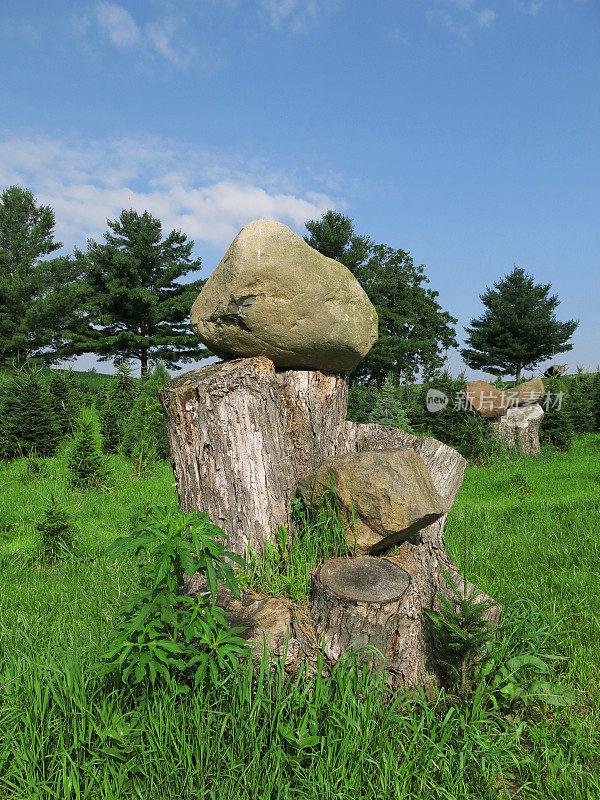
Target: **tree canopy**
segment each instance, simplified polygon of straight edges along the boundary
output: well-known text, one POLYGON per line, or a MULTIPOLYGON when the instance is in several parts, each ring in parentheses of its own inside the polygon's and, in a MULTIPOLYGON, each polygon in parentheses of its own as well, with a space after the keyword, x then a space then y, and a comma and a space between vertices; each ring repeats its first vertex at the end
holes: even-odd
POLYGON ((375 244, 369 237, 356 234, 351 220, 339 212, 329 210, 318 220, 307 221, 306 227, 309 234, 305 239, 308 244, 323 254, 341 262, 351 270, 366 292, 377 311, 379 319, 379 339, 353 374, 353 378, 361 382, 383 384, 390 371, 410 382, 420 371, 426 379, 443 365, 446 350, 456 345, 454 325, 457 321, 437 303, 438 292, 426 287, 429 282, 423 265, 416 266, 409 252, 382 244, 375 244))
POLYGON ((560 302, 557 295, 550 295, 551 284, 536 284, 534 278, 516 265, 513 270, 480 295, 485 311, 479 318, 472 319, 469 327, 465 328, 467 334, 466 347, 461 350, 461 355, 469 367, 498 375, 514 374, 518 383, 523 370, 535 368, 540 362, 558 354, 572 349, 572 344, 568 342, 578 325, 578 321, 572 320, 561 322, 557 320, 555 312, 560 302))
POLYGON ((37 358, 52 364, 64 355, 67 341, 76 322, 76 298, 75 268, 72 260, 66 257, 49 259, 43 259, 62 247, 54 238, 55 219, 53 210, 48 206, 38 204, 30 190, 13 185, 0 193, 0 365, 15 359, 37 358))
POLYGON ((122 360, 135 359, 140 361, 142 375, 147 374, 150 359, 159 360, 176 369, 179 363, 200 359, 207 354, 189 328, 188 318, 191 306, 203 284, 203 279, 183 284, 180 279, 200 268, 201 261, 192 257, 193 242, 181 231, 174 230, 163 238, 161 222, 146 211, 141 214, 134 210, 123 210, 118 220, 109 222, 102 244, 89 239, 86 253, 75 250, 75 255, 86 290, 85 310, 87 317, 87 327, 74 341, 75 352, 94 352, 102 360, 117 358, 122 360))

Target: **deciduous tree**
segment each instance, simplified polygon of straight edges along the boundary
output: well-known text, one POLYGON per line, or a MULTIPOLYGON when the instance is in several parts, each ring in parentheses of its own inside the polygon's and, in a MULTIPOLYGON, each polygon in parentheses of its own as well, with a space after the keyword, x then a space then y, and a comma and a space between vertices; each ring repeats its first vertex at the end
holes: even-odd
POLYGON ((456 345, 454 324, 456 320, 437 303, 438 293, 429 288, 424 265, 417 266, 408 252, 382 244, 374 244, 369 237, 356 235, 352 221, 337 211, 327 211, 320 220, 305 223, 309 234, 305 239, 309 245, 325 255, 339 261, 349 268, 363 287, 377 311, 379 319, 379 339, 353 375, 353 379, 366 383, 373 382, 382 385, 390 371, 407 381, 411 380, 421 371, 426 378, 434 374, 443 364, 446 350, 456 345))

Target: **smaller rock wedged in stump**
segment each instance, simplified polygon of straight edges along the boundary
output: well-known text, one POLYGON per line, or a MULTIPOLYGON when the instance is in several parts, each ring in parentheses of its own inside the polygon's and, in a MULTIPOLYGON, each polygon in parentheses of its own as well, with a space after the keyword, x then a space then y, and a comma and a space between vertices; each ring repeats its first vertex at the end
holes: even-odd
POLYGON ((326 561, 313 573, 311 581, 310 610, 317 627, 317 635, 323 642, 325 656, 331 662, 335 662, 349 650, 357 652, 360 661, 376 669, 385 669, 393 687, 432 684, 439 683, 438 669, 432 657, 429 636, 424 626, 422 608, 418 588, 407 571, 392 559, 364 556, 353 559, 334 558, 326 561), (384 660, 375 653, 373 648, 380 653, 384 660))
POLYGON ((326 498, 332 498, 345 525, 348 544, 356 553, 375 553, 388 550, 396 543, 413 539, 421 529, 435 522, 448 512, 449 506, 436 489, 422 458, 412 449, 394 448, 376 451, 366 451, 343 454, 328 458, 314 471, 300 481, 299 491, 305 505, 319 507, 326 498))

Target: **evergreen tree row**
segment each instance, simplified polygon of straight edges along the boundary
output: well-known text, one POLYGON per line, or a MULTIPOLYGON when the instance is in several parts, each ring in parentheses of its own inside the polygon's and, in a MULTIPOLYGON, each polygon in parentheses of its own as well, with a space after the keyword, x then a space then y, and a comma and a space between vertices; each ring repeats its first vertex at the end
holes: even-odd
MULTIPOLYGON (((393 426, 420 434, 427 434, 455 448, 469 460, 477 460, 492 448, 494 443, 488 421, 466 408, 460 398, 466 382, 463 376, 454 379, 448 372, 442 372, 429 382, 419 385, 399 385, 396 377, 390 374, 382 386, 354 384, 349 389, 348 418, 356 422, 368 422, 393 426), (448 397, 448 405, 432 414, 428 409, 426 400, 430 388, 442 392, 448 397)), ((586 433, 600 430, 600 372, 594 373, 580 373, 568 381, 560 377, 545 380, 547 396, 544 406, 545 413, 541 429, 542 440, 562 450, 569 450, 575 434, 586 433)), ((506 388, 500 383, 498 388, 506 388)))
MULTIPOLYGON (((43 457, 52 456, 61 442, 79 432, 81 412, 89 400, 74 372, 54 371, 49 381, 35 367, 28 366, 0 375, 0 458, 11 459, 34 454, 43 457)), ((132 378, 126 365, 121 367, 116 377, 106 382, 96 398, 96 406, 100 422, 99 437, 104 454, 121 453, 138 463, 149 463, 168 456, 168 445, 162 411, 158 398, 158 390, 170 377, 164 366, 159 365, 142 381, 132 378)))

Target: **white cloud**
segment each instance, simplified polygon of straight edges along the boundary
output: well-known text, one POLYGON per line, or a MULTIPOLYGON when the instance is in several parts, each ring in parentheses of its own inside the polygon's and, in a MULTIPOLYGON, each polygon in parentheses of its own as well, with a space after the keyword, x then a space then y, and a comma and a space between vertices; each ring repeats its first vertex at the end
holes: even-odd
POLYGON ((102 0, 96 4, 94 11, 97 21, 100 27, 108 37, 112 44, 118 47, 128 47, 139 43, 142 38, 141 32, 130 12, 117 4, 102 0))
POLYGON ((94 53, 98 52, 98 31, 101 39, 122 50, 128 50, 138 58, 147 61, 148 57, 157 56, 165 59, 177 67, 182 68, 188 67, 195 59, 196 51, 186 40, 186 20, 168 6, 162 8, 168 12, 164 17, 149 20, 144 24, 139 24, 130 12, 121 5, 105 0, 98 0, 93 6, 71 18, 71 30, 83 49, 94 53))
POLYGON ((189 65, 194 58, 195 52, 193 48, 182 45, 180 41, 175 43, 175 38, 183 24, 183 21, 173 16, 169 16, 157 22, 148 23, 145 30, 147 38, 159 54, 178 67, 185 67, 189 65))
POLYGON ((446 28, 449 32, 465 42, 469 40, 473 32, 485 28, 491 28, 497 17, 497 12, 487 7, 482 7, 480 0, 428 0, 428 6, 427 15, 429 19, 446 28))
POLYGON ((260 6, 267 19, 268 23, 274 29, 279 31, 287 28, 294 32, 305 32, 319 16, 331 12, 338 4, 338 0, 260 0, 260 6))
POLYGON ((300 230, 307 219, 318 217, 327 208, 344 207, 341 201, 300 180, 294 190, 261 164, 249 171, 240 167, 237 160, 207 153, 195 148, 150 137, 112 140, 65 140, 39 135, 22 136, 6 134, 0 137, 0 188, 15 183, 31 188, 41 202, 50 204, 56 212, 57 235, 69 250, 74 245, 84 245, 86 237, 98 238, 106 229, 106 220, 117 218, 122 208, 146 209, 161 219, 166 229, 180 228, 196 241, 224 249, 244 224, 253 219, 267 217, 278 219, 300 230))

